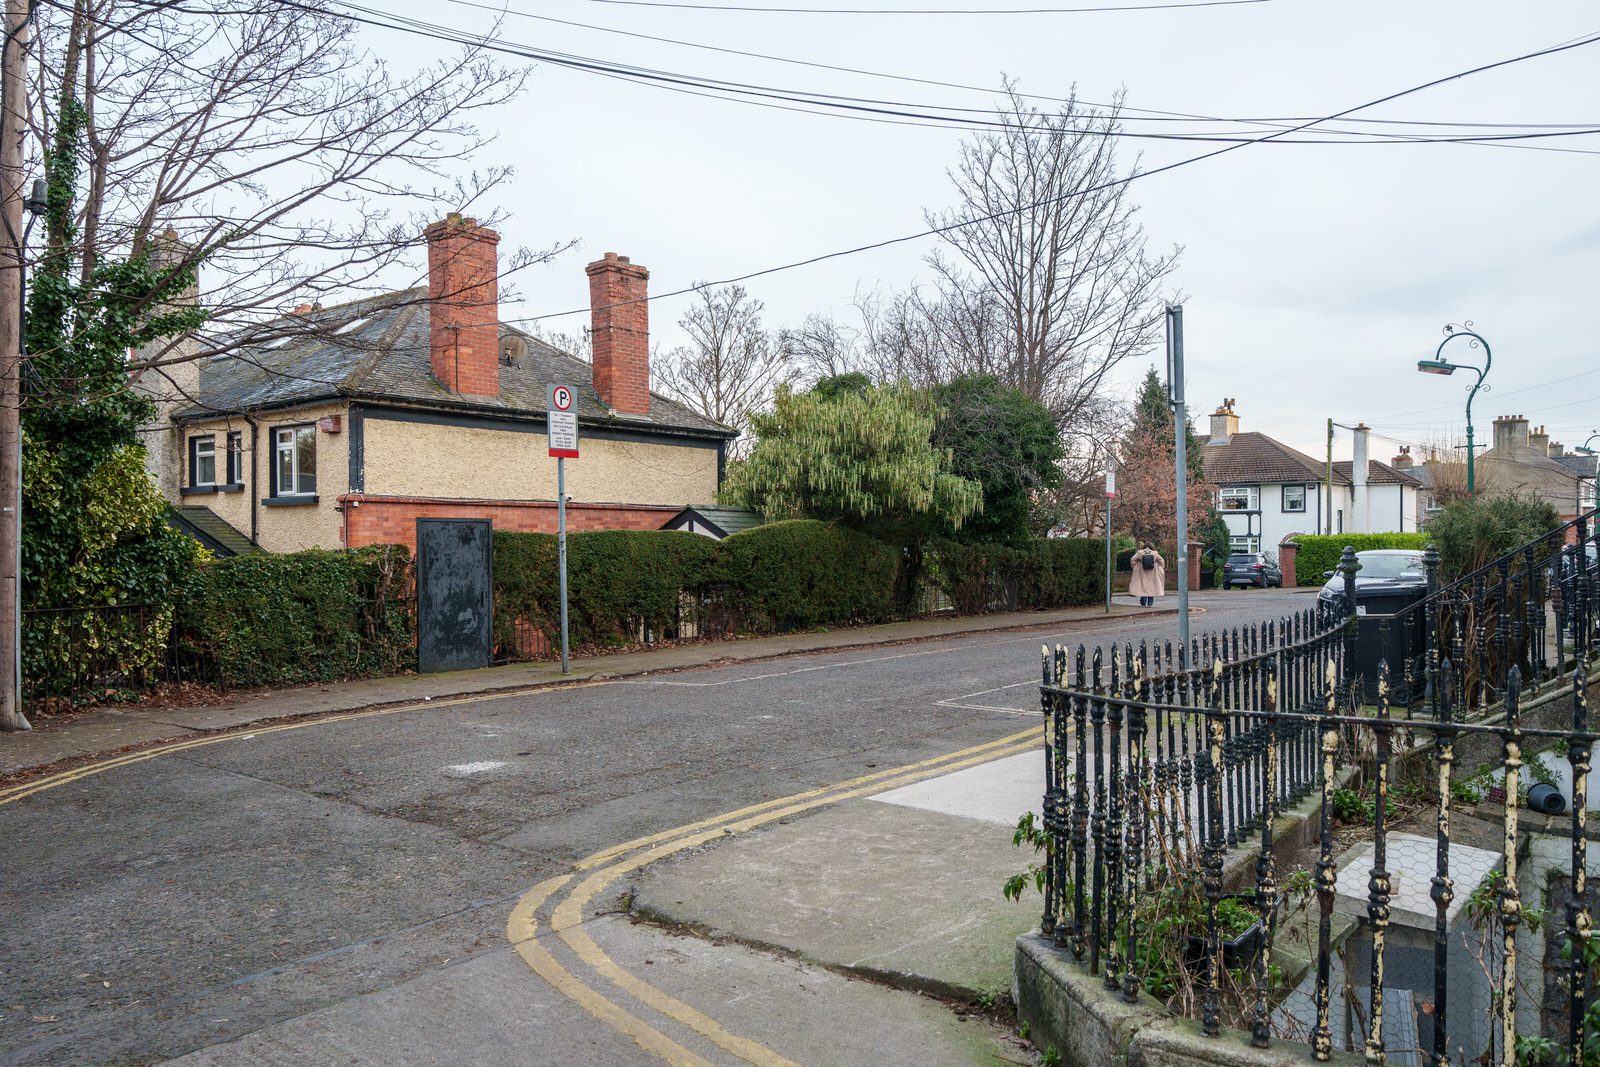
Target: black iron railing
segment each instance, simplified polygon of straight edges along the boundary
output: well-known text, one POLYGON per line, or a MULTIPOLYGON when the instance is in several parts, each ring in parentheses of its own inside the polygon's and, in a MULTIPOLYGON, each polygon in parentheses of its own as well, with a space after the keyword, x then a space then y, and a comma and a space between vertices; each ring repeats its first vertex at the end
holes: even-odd
MULTIPOLYGON (((1589 932, 1594 896, 1587 878, 1587 784, 1593 741, 1586 704, 1593 658, 1518 662, 1512 649, 1533 650, 1539 628, 1496 615, 1506 658, 1480 661, 1499 636, 1464 648, 1481 659, 1469 672, 1448 655, 1425 657, 1420 665, 1423 713, 1391 707, 1388 666, 1380 667, 1376 701, 1367 704, 1352 668, 1358 619, 1338 603, 1255 628, 1204 636, 1181 662, 1169 648, 1059 649, 1045 659, 1042 701, 1047 720, 1043 933, 1130 1002, 1151 995, 1198 1019, 1207 1035, 1241 1027, 1259 1047, 1284 1038, 1305 1042, 1320 1061, 1342 1048, 1364 1053, 1369 1063, 1584 1063, 1598 956, 1589 932), (1469 720, 1475 688, 1493 683, 1497 714, 1469 720), (1530 701, 1523 670, 1544 670, 1547 684, 1530 701), (1297 824, 1316 833, 1277 837, 1297 824)), ((1580 585, 1567 602, 1585 626, 1588 593, 1580 585)), ((1500 585, 1507 605, 1522 591, 1513 578, 1500 585)), ((1484 604, 1489 586, 1461 586, 1484 604)))

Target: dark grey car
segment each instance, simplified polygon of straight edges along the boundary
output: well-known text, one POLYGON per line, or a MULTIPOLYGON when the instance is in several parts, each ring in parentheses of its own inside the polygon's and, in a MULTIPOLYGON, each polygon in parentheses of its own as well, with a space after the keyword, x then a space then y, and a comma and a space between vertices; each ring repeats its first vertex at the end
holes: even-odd
POLYGON ((1282 587, 1283 581, 1282 572, 1277 561, 1261 553, 1235 553, 1227 558, 1224 568, 1224 587, 1231 588, 1235 586, 1282 587))

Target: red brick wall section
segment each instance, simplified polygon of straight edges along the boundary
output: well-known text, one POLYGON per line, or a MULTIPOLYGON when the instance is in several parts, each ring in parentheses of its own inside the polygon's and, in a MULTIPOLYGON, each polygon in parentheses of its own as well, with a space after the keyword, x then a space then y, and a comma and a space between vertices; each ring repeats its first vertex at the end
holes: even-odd
POLYGON ((1297 585, 1296 568, 1298 545, 1286 541, 1278 546, 1278 558, 1283 577, 1283 588, 1292 588, 1297 585))
MULTIPOLYGON (((556 533, 558 524, 557 507, 554 501, 441 500, 424 498, 350 495, 339 498, 344 509, 347 548, 384 543, 404 544, 415 551, 415 520, 425 517, 491 519, 495 529, 522 532, 556 533)), ((681 507, 614 504, 569 504, 567 511, 568 532, 623 529, 656 531, 680 511, 681 507)))
POLYGON ((424 230, 428 245, 429 272, 430 360, 434 378, 450 392, 474 396, 498 396, 499 328, 497 297, 497 232, 477 225, 476 220, 454 213, 424 230))
POLYGON ((646 301, 648 269, 631 263, 628 258, 608 251, 601 260, 588 264, 592 319, 593 385, 603 401, 618 412, 639 415, 650 414, 648 305, 646 301))

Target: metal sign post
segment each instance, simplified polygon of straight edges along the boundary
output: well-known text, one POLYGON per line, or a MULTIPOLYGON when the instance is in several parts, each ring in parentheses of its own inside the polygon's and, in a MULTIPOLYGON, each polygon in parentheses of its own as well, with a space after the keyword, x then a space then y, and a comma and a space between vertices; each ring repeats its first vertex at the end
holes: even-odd
POLYGON ((1112 510, 1115 493, 1115 478, 1114 459, 1108 455, 1106 468, 1105 507, 1105 609, 1107 614, 1111 614, 1112 604, 1113 566, 1112 531, 1112 510))
POLYGON ((549 454, 557 459, 558 497, 558 569, 560 616, 561 674, 569 674, 569 628, 566 547, 566 495, 564 463, 567 458, 579 458, 578 433, 573 389, 564 385, 550 385, 547 389, 547 426, 549 454))
POLYGON ((1177 536, 1175 550, 1177 557, 1178 626, 1180 669, 1189 667, 1189 641, 1188 522, 1187 493, 1187 419, 1185 406, 1182 319, 1182 305, 1169 305, 1166 309, 1169 402, 1174 414, 1175 438, 1176 512, 1177 536))

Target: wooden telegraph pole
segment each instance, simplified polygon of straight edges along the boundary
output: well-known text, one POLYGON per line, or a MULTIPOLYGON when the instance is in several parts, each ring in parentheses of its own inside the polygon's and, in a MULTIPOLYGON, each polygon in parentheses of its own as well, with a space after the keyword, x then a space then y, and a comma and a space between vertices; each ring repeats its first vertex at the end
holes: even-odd
POLYGON ((29 730, 21 705, 20 672, 21 363, 23 242, 23 148, 27 110, 25 69, 30 0, 6 0, 3 49, 0 53, 0 730, 29 730))

